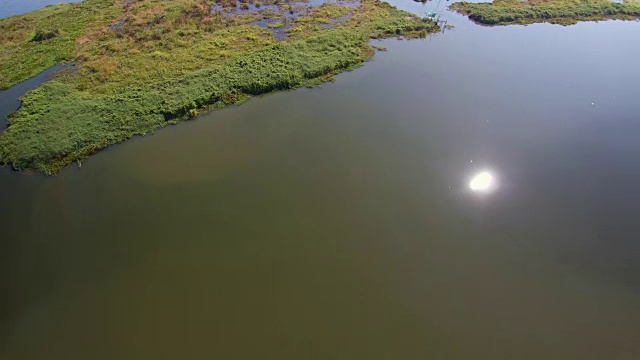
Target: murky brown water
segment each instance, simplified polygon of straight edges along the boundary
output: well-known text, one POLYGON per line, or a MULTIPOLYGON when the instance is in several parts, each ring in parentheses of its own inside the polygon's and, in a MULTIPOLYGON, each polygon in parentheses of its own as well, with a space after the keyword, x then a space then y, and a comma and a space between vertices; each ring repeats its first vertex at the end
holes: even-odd
MULTIPOLYGON (((600 22, 567 27, 541 25, 494 28, 476 26, 451 13, 445 13, 457 29, 425 40, 383 42, 390 51, 377 54, 372 62, 317 88, 268 95, 114 147, 52 177, 19 174, 0 169, 0 291, 0 359, 191 359, 640 359, 640 249, 637 205, 640 201, 640 105, 638 93, 639 22, 600 22), (490 169, 499 183, 494 193, 472 194, 466 186, 471 175, 483 169, 490 169)), ((422 5, 404 2, 403 7, 417 12, 422 5)))

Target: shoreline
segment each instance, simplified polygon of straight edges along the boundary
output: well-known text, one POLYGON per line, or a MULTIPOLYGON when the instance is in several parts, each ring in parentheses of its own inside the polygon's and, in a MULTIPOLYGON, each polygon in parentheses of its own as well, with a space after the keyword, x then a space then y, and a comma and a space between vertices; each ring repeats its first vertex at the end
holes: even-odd
MULTIPOLYGON (((284 10, 299 12, 283 41, 274 41, 271 30, 249 25, 264 13, 240 13, 228 16, 219 12, 202 11, 194 22, 180 18, 192 16, 194 10, 174 12, 175 17, 167 20, 147 16, 130 22, 130 27, 123 26, 95 29, 75 40, 78 47, 72 56, 78 70, 70 74, 61 74, 24 95, 20 109, 11 115, 7 129, 0 134, 0 162, 17 170, 34 170, 51 174, 108 146, 168 125, 195 118, 199 112, 237 104, 253 96, 270 92, 314 85, 331 80, 332 76, 359 66, 374 55, 375 51, 369 43, 369 38, 422 38, 441 29, 432 21, 420 18, 377 0, 331 3, 294 9, 289 3, 284 10), (179 64, 171 51, 162 52, 160 46, 171 49, 164 41, 183 42, 182 34, 188 32, 195 46, 214 46, 221 49, 213 49, 203 55, 211 56, 223 53, 222 62, 194 62, 194 68, 167 78, 179 64), (160 26, 177 26, 163 38, 155 39, 153 33, 160 26), (132 59, 136 61, 127 71, 138 72, 129 76, 116 69, 132 59), (202 28, 205 21, 212 26, 213 38, 202 28), (345 17, 346 12, 351 15, 343 23, 331 20, 345 17), (159 50, 144 54, 146 45, 159 50), (240 50, 227 56, 229 46, 240 50), (203 36, 213 43, 192 39, 203 36), (135 44, 133 51, 122 43, 135 44), (152 38, 145 38, 150 29, 152 38), (157 63, 150 62, 148 56, 152 57, 157 63)), ((39 32, 51 35, 41 42, 55 41, 58 34, 66 37, 64 29, 39 32)), ((282 15, 273 11, 265 15, 278 22, 282 15)), ((131 20, 135 18, 130 7, 122 7, 131 20)), ((183 52, 186 61, 193 57, 193 53, 183 52)), ((87 0, 76 7, 91 5, 91 0, 87 0)), ((28 46, 37 46, 36 40, 29 40, 28 46)), ((93 0, 105 5, 107 0, 93 0)))
MULTIPOLYGON (((50 17, 69 12, 85 11, 95 2, 108 14, 92 14, 100 19, 96 23, 85 21, 73 39, 74 51, 67 59, 78 65, 73 72, 60 72, 56 78, 23 95, 21 108, 11 114, 7 128, 0 132, 0 163, 21 171, 36 171, 52 174, 71 163, 85 158, 109 146, 139 135, 144 135, 165 126, 196 118, 200 113, 238 104, 254 96, 276 91, 316 85, 332 79, 334 75, 360 66, 374 55, 376 48, 368 39, 401 38, 421 38, 441 30, 435 22, 398 9, 379 0, 344 0, 312 6, 305 2, 280 2, 276 0, 216 0, 216 7, 202 8, 202 0, 179 0, 181 8, 144 8, 137 13, 132 1, 126 0, 115 9, 108 7, 112 0, 86 0, 81 3, 64 3, 25 14, 24 21, 32 21, 32 31, 19 33, 27 38, 25 48, 44 46, 71 39, 68 30, 37 25, 38 11, 50 17), (277 39, 274 29, 278 29, 285 37, 277 39)), ((498 0, 491 3, 453 3, 450 8, 481 24, 489 18, 474 14, 495 14, 497 10, 520 14, 547 14, 545 9, 572 2, 568 0, 544 0, 532 4, 505 0, 498 0)), ((548 17, 524 17, 511 20, 514 15, 499 15, 500 22, 488 25, 504 25, 548 22, 566 25, 575 19, 548 17)), ((11 23, 24 18, 17 15, 8 21, 0 20, 0 28, 11 28, 11 23)), ((150 0, 154 5, 162 4, 161 0, 150 0)), ((589 0, 601 5, 603 0, 589 0)))
POLYGON ((8 119, 9 115, 16 112, 21 107, 21 98, 28 92, 36 88, 51 78, 56 72, 65 68, 66 64, 58 64, 44 70, 36 75, 10 87, 0 91, 0 134, 5 131, 9 124, 8 119))

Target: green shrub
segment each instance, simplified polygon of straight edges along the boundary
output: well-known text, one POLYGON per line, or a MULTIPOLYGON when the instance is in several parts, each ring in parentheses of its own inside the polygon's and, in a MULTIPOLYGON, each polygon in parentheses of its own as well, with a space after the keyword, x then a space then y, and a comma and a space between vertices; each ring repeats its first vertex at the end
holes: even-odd
POLYGON ((38 42, 54 38, 55 37, 59 34, 59 30, 57 29, 51 30, 47 30, 37 29, 31 41, 38 42))

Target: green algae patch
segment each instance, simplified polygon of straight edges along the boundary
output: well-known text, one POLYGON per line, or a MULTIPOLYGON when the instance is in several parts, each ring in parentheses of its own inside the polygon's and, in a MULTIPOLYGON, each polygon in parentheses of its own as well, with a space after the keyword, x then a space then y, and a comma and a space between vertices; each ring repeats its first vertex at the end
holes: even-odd
MULTIPOLYGON (((314 85, 332 79, 333 75, 359 66, 375 53, 368 39, 401 36, 409 38, 420 37, 439 30, 434 22, 416 17, 376 0, 338 3, 299 10, 300 22, 294 17, 286 21, 292 25, 286 39, 277 42, 269 27, 254 25, 258 19, 284 18, 291 7, 274 14, 273 2, 262 3, 260 12, 227 12, 214 9, 204 1, 180 0, 169 2, 158 0, 111 2, 107 10, 119 9, 123 12, 100 26, 85 26, 86 31, 76 33, 72 49, 61 58, 74 60, 76 69, 63 73, 22 97, 22 107, 9 117, 9 126, 0 135, 0 161, 19 170, 35 170, 51 174, 70 163, 90 155, 110 145, 196 116, 201 111, 237 104, 253 96, 273 91, 314 85)), ((59 40, 70 31, 61 26, 44 27, 36 20, 30 27, 60 30, 56 36, 35 43, 40 44, 59 40)), ((24 38, 20 44, 33 43, 34 30, 21 29, 24 38)), ((6 62, 1 64, 3 73, 13 74, 15 66, 6 62)), ((30 73, 25 71, 21 78, 13 75, 12 79, 24 80, 30 73)), ((20 16, 8 19, 15 22, 20 16)))
POLYGON ((575 24, 579 21, 594 21, 614 19, 627 20, 634 20, 640 18, 640 3, 636 0, 621 2, 614 2, 606 0, 496 0, 491 3, 481 3, 459 2, 452 4, 450 8, 468 16, 472 20, 481 24, 496 25, 543 23, 550 23, 564 25, 570 25, 575 24))

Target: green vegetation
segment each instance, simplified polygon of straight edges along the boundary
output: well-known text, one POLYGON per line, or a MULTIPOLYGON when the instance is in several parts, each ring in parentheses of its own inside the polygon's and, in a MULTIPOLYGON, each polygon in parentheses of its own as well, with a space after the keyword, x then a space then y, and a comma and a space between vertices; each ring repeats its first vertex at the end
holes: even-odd
POLYGON ((55 37, 59 34, 59 30, 58 29, 50 30, 46 30, 38 29, 40 30, 36 30, 36 31, 33 38, 32 37, 32 41, 37 41, 37 42, 51 39, 55 37))
POLYGON ((252 96, 272 91, 313 85, 330 79, 334 74, 358 66, 373 55, 374 51, 368 43, 369 38, 397 37, 422 37, 439 28, 432 21, 418 18, 377 0, 363 0, 358 3, 345 1, 312 7, 276 0, 263 0, 259 11, 243 11, 236 2, 218 0, 218 10, 205 0, 86 0, 82 3, 49 7, 33 13, 0 20, 0 60, 0 86, 6 87, 24 79, 58 62, 72 59, 78 69, 65 72, 24 96, 21 109, 10 116, 9 126, 0 136, 0 161, 19 170, 35 170, 51 173, 72 162, 94 153, 107 146, 195 116, 202 110, 236 104, 252 96), (280 19, 284 26, 286 16, 292 11, 297 15, 286 19, 288 38, 276 42, 269 27, 253 25, 259 19, 280 19), (42 40, 34 41, 37 29, 42 29, 42 40), (66 21, 72 15, 83 24, 66 21), (31 62, 39 54, 43 55, 41 61, 31 62))
POLYGON ((111 0, 93 0, 89 2, 72 4, 66 3, 46 7, 40 10, 23 15, 0 20, 0 88, 1 90, 35 75, 44 70, 58 63, 72 59, 76 47, 74 41, 91 27, 100 27, 106 25, 110 19, 116 16, 116 12, 111 0), (47 37, 51 32, 55 32, 56 36, 47 37))
POLYGON ((269 23, 268 22, 267 27, 272 28, 280 28, 285 26, 287 22, 285 17, 285 19, 274 23, 269 23))
POLYGON ((592 21, 614 19, 632 20, 640 18, 640 4, 639 0, 633 0, 620 3, 606 0, 496 0, 491 3, 480 3, 458 2, 451 5, 452 9, 466 15, 471 19, 479 23, 492 25, 525 24, 545 22, 566 25, 574 24, 580 21, 592 21))

